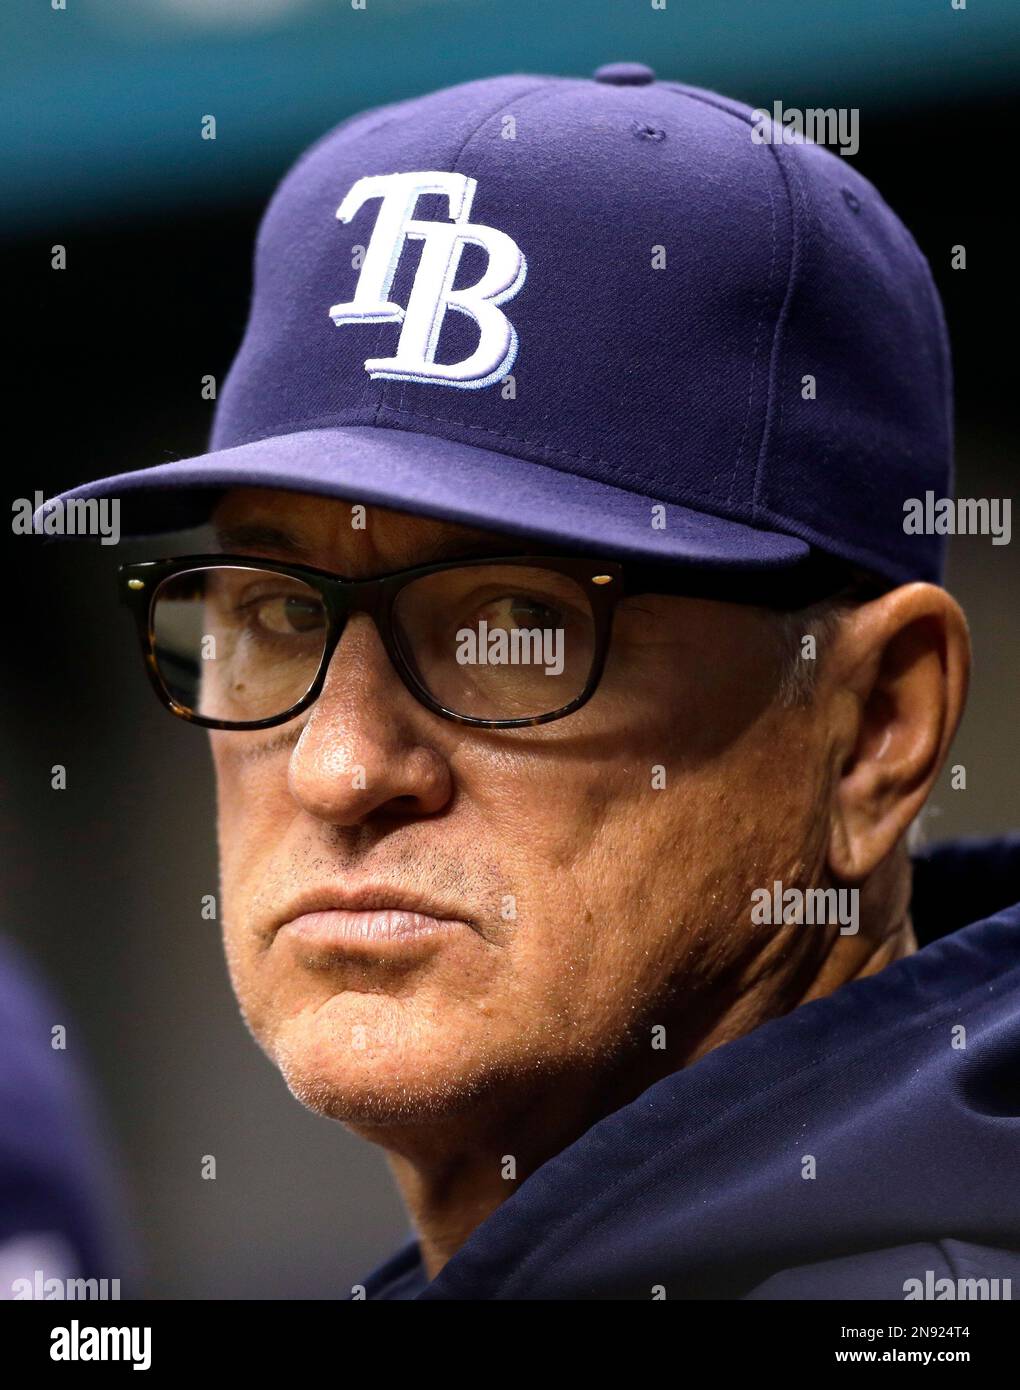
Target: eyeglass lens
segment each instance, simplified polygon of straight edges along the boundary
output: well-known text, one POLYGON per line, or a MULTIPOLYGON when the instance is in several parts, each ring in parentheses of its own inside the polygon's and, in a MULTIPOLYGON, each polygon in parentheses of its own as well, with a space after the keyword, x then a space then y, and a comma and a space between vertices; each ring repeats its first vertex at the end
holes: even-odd
MULTIPOLYGON (((596 629, 591 602, 579 582, 568 575, 541 567, 479 564, 419 575, 398 592, 392 610, 392 637, 412 683, 417 682, 440 706, 460 716, 490 720, 528 719, 552 713, 580 696, 589 678, 596 649, 596 629)), ((209 719, 239 725, 276 717, 299 703, 317 679, 328 636, 328 613, 321 593, 298 577, 252 567, 206 565, 164 579, 154 595, 151 618, 155 664, 165 689, 179 708, 209 719)))

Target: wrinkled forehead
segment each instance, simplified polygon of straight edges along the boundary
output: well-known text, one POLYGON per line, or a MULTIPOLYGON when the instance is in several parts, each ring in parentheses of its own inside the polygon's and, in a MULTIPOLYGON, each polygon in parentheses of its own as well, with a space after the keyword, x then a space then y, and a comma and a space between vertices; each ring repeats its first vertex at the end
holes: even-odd
POLYGON ((519 536, 345 499, 272 489, 236 488, 223 495, 211 518, 219 545, 224 551, 271 556, 358 576, 480 554, 516 554, 541 549, 519 536))

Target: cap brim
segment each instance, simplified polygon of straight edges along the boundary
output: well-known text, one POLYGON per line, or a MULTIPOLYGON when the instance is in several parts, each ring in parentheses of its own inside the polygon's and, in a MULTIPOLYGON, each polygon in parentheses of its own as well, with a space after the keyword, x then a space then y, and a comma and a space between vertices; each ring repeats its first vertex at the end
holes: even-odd
POLYGON ((320 495, 402 511, 625 558, 684 563, 729 571, 787 570, 807 559, 811 548, 804 540, 666 502, 663 525, 655 526, 657 499, 540 464, 462 443, 387 427, 344 426, 271 437, 204 455, 112 476, 71 489, 48 502, 107 497, 120 499, 120 533, 127 538, 183 529, 206 522, 217 497, 232 487, 270 488, 320 495))

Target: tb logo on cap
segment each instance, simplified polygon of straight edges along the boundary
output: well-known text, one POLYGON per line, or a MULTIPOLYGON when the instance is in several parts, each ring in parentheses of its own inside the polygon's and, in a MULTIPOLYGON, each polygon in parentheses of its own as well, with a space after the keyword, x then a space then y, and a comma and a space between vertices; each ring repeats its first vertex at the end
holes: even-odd
POLYGON ((523 252, 505 232, 468 221, 477 181, 460 174, 443 172, 413 172, 360 178, 349 191, 335 214, 342 223, 350 222, 367 200, 379 198, 381 203, 352 301, 331 306, 329 315, 338 327, 348 323, 391 322, 402 324, 394 357, 366 359, 369 376, 477 389, 502 379, 512 367, 518 348, 517 333, 499 306, 511 298, 524 282, 527 267, 523 252), (479 342, 471 355, 455 363, 435 363, 435 353, 447 308, 473 317, 479 329, 479 342), (418 239, 424 243, 406 309, 388 299, 406 238, 418 239), (486 268, 476 285, 453 289, 464 245, 470 242, 483 248, 488 256, 486 268), (414 214, 419 196, 438 193, 448 199, 451 222, 417 219, 414 214))

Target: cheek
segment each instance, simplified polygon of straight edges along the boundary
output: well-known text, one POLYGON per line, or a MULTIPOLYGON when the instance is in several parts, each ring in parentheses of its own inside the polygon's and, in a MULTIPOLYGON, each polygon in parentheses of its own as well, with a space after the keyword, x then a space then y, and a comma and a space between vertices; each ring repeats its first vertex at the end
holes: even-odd
POLYGON ((508 985, 531 1017, 557 1021, 576 1035, 596 1035, 631 1001, 631 985, 642 970, 641 934, 651 925, 646 910, 654 877, 646 870, 666 858, 664 842, 668 833, 662 817, 648 812, 647 778, 630 759, 620 759, 618 746, 614 758, 598 763, 586 757, 551 757, 546 750, 506 760, 496 777, 490 769, 464 769, 465 796, 470 804, 472 853, 491 855, 499 864, 501 878, 512 897, 506 943, 508 985))
POLYGON ((216 778, 217 822, 221 872, 225 892, 234 889, 240 876, 250 867, 271 852, 274 844, 279 842, 296 807, 287 790, 287 760, 280 752, 257 760, 252 758, 235 742, 247 735, 214 732, 210 741, 216 778))
POLYGON ((521 835, 506 838, 526 848, 521 869, 534 874, 535 916, 516 944, 533 979, 578 990, 592 1009, 619 1008, 638 997, 652 1000, 669 980, 708 981, 740 958, 752 946, 751 892, 777 875, 794 880, 802 860, 817 861, 825 846, 824 786, 810 741, 764 717, 707 759, 698 757, 674 729, 645 727, 629 747, 617 741, 606 764, 561 765, 555 778, 522 775, 518 782, 530 787, 536 809, 525 826, 524 803, 518 803, 521 835))
POLYGON ((295 806, 287 791, 285 758, 278 755, 255 761, 238 755, 238 749, 230 747, 230 734, 213 734, 212 749, 216 778, 217 810, 217 832, 220 870, 221 914, 225 954, 233 983, 243 1002, 257 962, 259 942, 247 928, 254 899, 268 865, 286 842, 289 825, 295 806))

